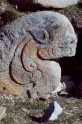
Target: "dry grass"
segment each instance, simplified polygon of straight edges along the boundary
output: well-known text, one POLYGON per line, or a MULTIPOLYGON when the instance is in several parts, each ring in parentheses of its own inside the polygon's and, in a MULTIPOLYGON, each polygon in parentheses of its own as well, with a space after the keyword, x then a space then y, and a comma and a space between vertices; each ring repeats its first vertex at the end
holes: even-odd
POLYGON ((57 96, 53 98, 51 98, 47 101, 43 101, 37 100, 39 101, 32 101, 34 102, 27 100, 25 100, 25 101, 19 98, 19 99, 15 97, 5 97, 5 98, 1 96, 0 97, 0 105, 6 106, 7 110, 7 114, 6 118, 1 121, 1 124, 39 124, 38 119, 38 117, 36 120, 32 120, 35 118, 32 117, 31 119, 30 116, 39 117, 41 117, 43 114, 45 109, 46 109, 50 102, 55 101, 56 101, 62 106, 63 110, 63 114, 54 122, 46 122, 46 124, 72 124, 76 122, 77 121, 81 123, 79 124, 81 124, 82 120, 82 100, 77 99, 72 97, 70 98, 65 98, 57 96))

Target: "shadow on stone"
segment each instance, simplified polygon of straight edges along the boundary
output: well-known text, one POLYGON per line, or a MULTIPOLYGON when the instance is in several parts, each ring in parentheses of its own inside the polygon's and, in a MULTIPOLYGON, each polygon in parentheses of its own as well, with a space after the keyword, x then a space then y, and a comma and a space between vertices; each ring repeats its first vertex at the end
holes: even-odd
POLYGON ((45 111, 44 109, 44 113, 42 117, 30 116, 29 117, 33 120, 31 121, 40 122, 38 123, 43 122, 47 122, 54 110, 54 102, 52 102, 52 104, 51 102, 49 106, 45 111))

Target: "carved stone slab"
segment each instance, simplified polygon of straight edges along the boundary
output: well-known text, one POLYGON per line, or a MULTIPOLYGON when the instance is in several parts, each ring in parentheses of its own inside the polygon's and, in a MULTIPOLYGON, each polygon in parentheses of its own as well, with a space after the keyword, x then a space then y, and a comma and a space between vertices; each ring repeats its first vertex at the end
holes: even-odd
POLYGON ((48 98, 53 91, 55 92, 53 93, 60 91, 61 89, 61 81, 60 83, 61 75, 61 71, 60 67, 58 63, 54 61, 55 59, 66 56, 74 56, 76 51, 77 42, 77 38, 75 34, 74 30, 71 24, 67 18, 63 15, 54 12, 48 11, 43 11, 41 12, 37 12, 32 14, 26 15, 20 18, 0 29, 0 92, 8 94, 20 95, 24 95, 27 94, 29 98, 37 99, 41 97, 44 98, 48 98))

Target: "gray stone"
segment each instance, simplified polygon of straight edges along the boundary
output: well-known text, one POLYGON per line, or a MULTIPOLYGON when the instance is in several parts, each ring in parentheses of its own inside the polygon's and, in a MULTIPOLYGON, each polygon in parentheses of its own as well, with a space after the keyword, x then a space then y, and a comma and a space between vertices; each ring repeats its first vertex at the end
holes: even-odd
POLYGON ((63 85, 63 89, 69 93, 70 92, 74 89, 75 89, 75 84, 71 76, 67 75, 63 75, 61 78, 61 81, 63 85))
POLYGON ((37 99, 41 97, 44 98, 48 98, 50 95, 50 93, 61 90, 61 81, 60 83, 61 75, 61 69, 58 63, 52 60, 62 57, 67 56, 74 56, 76 52, 77 40, 74 30, 71 24, 67 18, 64 15, 57 13, 49 11, 41 11, 43 12, 38 12, 31 14, 26 15, 20 18, 0 29, 0 92, 8 94, 20 95, 24 95, 27 93, 29 98, 37 99))

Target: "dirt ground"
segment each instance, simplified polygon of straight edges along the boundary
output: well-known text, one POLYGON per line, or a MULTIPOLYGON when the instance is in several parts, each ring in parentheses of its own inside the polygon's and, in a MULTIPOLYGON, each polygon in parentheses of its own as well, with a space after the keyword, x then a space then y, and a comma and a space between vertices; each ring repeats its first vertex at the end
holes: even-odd
MULTIPOLYGON (((1 106, 5 106, 7 109, 7 114, 6 118, 3 119, 0 123, 1 124, 40 124, 38 123, 44 124, 43 123, 41 123, 39 118, 40 117, 43 115, 45 109, 46 109, 50 102, 55 101, 56 101, 61 105, 63 109, 63 113, 62 114, 56 121, 52 122, 46 122, 45 124, 82 124, 82 98, 75 98, 75 96, 65 96, 67 95, 62 96, 56 95, 58 96, 53 97, 46 101, 44 100, 32 101, 28 99, 26 100, 12 96, 0 95, 0 104, 1 106)), ((20 16, 22 16, 26 13, 31 13, 29 12, 21 12, 18 10, 17 10, 16 6, 11 5, 9 2, 5 0, 1 0, 0 3, 0 28, 14 20, 20 16), (3 1, 3 5, 1 2, 3 1)), ((73 21, 73 25, 77 34, 81 31, 82 33, 82 0, 77 4, 79 5, 72 6, 65 9, 55 10, 51 10, 53 11, 57 11, 66 15, 70 20, 72 23, 72 20, 78 21, 77 22, 77 27, 75 27, 75 25, 74 21, 73 21)))
POLYGON ((37 101, 26 100, 19 98, 11 96, 8 96, 10 97, 4 95, 2 96, 1 94, 0 99, 0 104, 1 106, 5 106, 7 109, 7 114, 6 118, 3 119, 0 124, 40 124, 38 123, 45 124, 82 124, 82 100, 80 99, 79 99, 72 97, 67 98, 65 97, 61 97, 57 96, 46 101, 39 100, 37 101), (62 115, 60 115, 58 119, 53 122, 51 122, 41 123, 39 117, 41 117, 43 115, 44 111, 52 101, 56 101, 60 104, 63 109, 63 111, 62 115))

